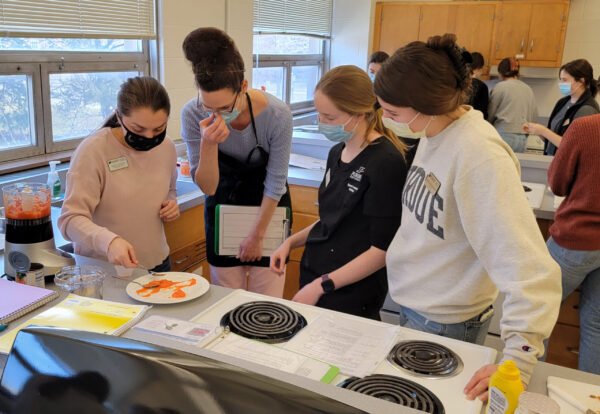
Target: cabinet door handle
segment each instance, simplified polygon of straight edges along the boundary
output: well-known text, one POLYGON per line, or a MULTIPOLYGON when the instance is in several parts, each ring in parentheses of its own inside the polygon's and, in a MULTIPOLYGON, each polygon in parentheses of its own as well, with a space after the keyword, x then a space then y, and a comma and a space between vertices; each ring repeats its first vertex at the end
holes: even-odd
POLYGON ((178 265, 183 263, 190 259, 190 256, 188 255, 186 256, 182 259, 174 261, 175 264, 178 265))
POLYGON ((495 50, 498 51, 499 49, 499 43, 496 43, 496 47, 495 50))
POLYGON ((530 52, 533 52, 534 41, 532 38, 530 46, 530 52))
POLYGON ((524 47, 524 39, 523 37, 521 43, 520 47, 520 51, 522 52, 524 47))
POLYGON ((579 355, 579 349, 574 347, 567 347, 566 350, 571 353, 578 355, 579 355))
POLYGON ((318 207, 319 206, 319 202, 314 202, 314 205, 318 207))

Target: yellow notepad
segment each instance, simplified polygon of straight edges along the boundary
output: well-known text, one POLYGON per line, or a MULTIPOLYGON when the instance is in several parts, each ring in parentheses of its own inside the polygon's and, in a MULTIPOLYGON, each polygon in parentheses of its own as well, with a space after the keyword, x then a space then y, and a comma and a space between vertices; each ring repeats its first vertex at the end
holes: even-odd
POLYGON ((0 337, 0 353, 8 353, 19 330, 29 325, 39 325, 74 329, 107 334, 118 335, 140 320, 149 307, 144 305, 134 305, 108 301, 70 294, 62 302, 26 321, 0 337))

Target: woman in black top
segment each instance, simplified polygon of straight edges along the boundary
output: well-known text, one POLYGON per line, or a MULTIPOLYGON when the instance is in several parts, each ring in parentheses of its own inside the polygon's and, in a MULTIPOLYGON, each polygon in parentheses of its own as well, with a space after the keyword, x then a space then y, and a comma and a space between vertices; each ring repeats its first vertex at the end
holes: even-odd
POLYGON ((551 114, 547 127, 536 123, 527 123, 522 127, 527 133, 537 135, 546 140, 544 151, 544 155, 554 155, 561 142, 562 137, 574 119, 599 113, 600 109, 595 97, 598 90, 598 83, 594 78, 592 65, 585 59, 577 59, 562 66, 559 71, 559 88, 565 96, 557 102, 551 114))
POLYGON ((379 311, 387 293, 385 253, 400 224, 402 191, 407 172, 404 156, 405 146, 393 133, 383 126, 380 109, 373 109, 376 101, 371 81, 366 73, 355 66, 340 66, 326 73, 316 87, 314 102, 319 115, 319 131, 328 138, 339 143, 332 148, 328 156, 326 173, 319 189, 319 221, 288 238, 271 257, 271 269, 281 274, 285 268, 285 261, 291 249, 305 246, 300 267, 300 290, 292 300, 379 320, 379 311))
POLYGON ((473 106, 473 108, 482 112, 485 120, 488 119, 489 91, 487 85, 477 77, 482 74, 484 63, 483 56, 477 52, 473 52, 471 55, 473 61, 470 65, 471 75, 471 88, 469 98, 467 105, 473 106))

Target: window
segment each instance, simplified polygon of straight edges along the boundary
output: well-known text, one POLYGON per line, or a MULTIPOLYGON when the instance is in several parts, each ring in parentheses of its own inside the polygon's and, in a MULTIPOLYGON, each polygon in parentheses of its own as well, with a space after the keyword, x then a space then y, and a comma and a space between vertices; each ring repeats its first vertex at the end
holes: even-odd
POLYGON ((331 30, 332 0, 254 0, 253 79, 253 88, 262 89, 276 96, 288 104, 294 113, 308 112, 313 109, 314 88, 327 67, 327 48, 331 30))
POLYGON ((73 150, 82 139, 101 126, 103 122, 115 109, 117 93, 122 82, 131 76, 150 75, 150 48, 154 46, 150 39, 155 38, 154 0, 87 0, 74 6, 69 2, 58 2, 49 0, 23 1, 0 0, 0 31, 4 37, 0 37, 0 162, 23 159, 73 150))
POLYGON ((254 38, 254 63, 252 83, 254 88, 264 90, 289 104, 294 113, 313 108, 313 101, 314 89, 317 83, 325 69, 325 56, 324 52, 326 40, 302 35, 264 35, 256 34, 254 38))

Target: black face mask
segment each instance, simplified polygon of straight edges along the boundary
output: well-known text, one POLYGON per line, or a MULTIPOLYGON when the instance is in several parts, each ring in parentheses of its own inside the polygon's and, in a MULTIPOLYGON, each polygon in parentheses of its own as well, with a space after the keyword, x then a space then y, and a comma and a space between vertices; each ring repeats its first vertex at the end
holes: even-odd
POLYGON ((166 136, 166 129, 157 135, 151 138, 147 138, 143 136, 138 135, 130 131, 124 124, 119 115, 118 117, 121 124, 125 129, 126 133, 124 137, 125 141, 129 146, 135 150, 140 151, 147 151, 152 149, 161 144, 164 140, 166 136))

